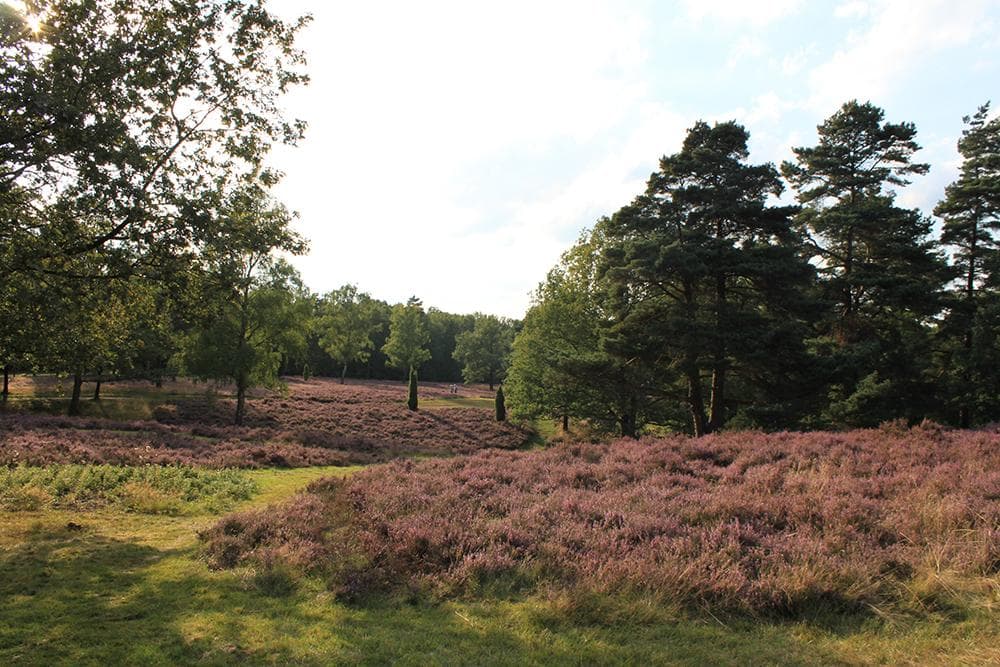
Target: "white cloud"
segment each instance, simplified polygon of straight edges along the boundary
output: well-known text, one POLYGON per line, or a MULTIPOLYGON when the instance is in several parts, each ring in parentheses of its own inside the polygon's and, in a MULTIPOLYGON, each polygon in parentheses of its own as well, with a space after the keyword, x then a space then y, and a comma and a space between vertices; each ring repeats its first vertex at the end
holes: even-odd
POLYGON ((809 60, 815 57, 818 49, 814 43, 785 55, 782 59, 780 65, 783 74, 787 76, 794 76, 804 70, 809 60))
POLYGON ((839 18, 862 18, 868 15, 871 10, 869 3, 859 0, 850 0, 837 6, 834 11, 834 15, 839 18))
POLYGON ((712 19, 738 23, 744 23, 748 22, 758 27, 772 23, 796 12, 801 4, 801 0, 684 0, 683 4, 687 15, 696 20, 712 19))
POLYGON ((758 58, 766 53, 767 47, 764 41, 758 37, 754 36, 744 36, 737 41, 730 50, 729 56, 727 62, 727 68, 732 70, 740 66, 746 65, 748 60, 753 60, 758 58))
POLYGON ((851 98, 877 100, 887 94, 893 86, 938 52, 950 48, 966 45, 983 34, 990 3, 983 0, 930 0, 918 3, 907 0, 884 0, 872 8, 870 24, 865 30, 851 34, 846 44, 824 63, 813 69, 809 75, 811 94, 808 106, 814 110, 826 114, 832 113, 840 103, 851 98))

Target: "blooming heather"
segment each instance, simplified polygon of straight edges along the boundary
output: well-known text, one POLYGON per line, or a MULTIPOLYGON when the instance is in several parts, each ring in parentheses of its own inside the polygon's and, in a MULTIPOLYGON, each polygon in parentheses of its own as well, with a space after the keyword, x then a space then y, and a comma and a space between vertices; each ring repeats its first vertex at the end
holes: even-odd
MULTIPOLYGON (((486 447, 513 448, 523 445, 529 434, 514 425, 497 423, 488 409, 460 408, 414 412, 405 409, 405 385, 369 383, 341 385, 333 381, 315 379, 309 382, 293 382, 288 395, 264 395, 249 400, 243 427, 231 427, 232 399, 192 397, 155 409, 155 421, 118 422, 107 420, 0 412, 0 465, 68 463, 159 464, 178 463, 220 467, 353 465, 387 461, 401 456, 469 453, 486 447)), ((428 395, 446 395, 444 388, 429 388, 428 395)))
POLYGON ((927 426, 908 430, 896 427, 840 433, 728 433, 699 438, 623 440, 606 445, 565 445, 537 452, 487 450, 462 458, 396 462, 372 468, 343 481, 330 480, 278 508, 229 516, 204 535, 209 558, 218 566, 283 559, 296 566, 326 573, 335 588, 348 594, 399 586, 448 592, 476 590, 495 581, 518 581, 525 585, 578 586, 601 591, 641 590, 680 603, 746 611, 791 612, 818 601, 851 607, 893 599, 914 577, 944 571, 965 576, 996 576, 1000 570, 1000 434, 950 431, 927 426))

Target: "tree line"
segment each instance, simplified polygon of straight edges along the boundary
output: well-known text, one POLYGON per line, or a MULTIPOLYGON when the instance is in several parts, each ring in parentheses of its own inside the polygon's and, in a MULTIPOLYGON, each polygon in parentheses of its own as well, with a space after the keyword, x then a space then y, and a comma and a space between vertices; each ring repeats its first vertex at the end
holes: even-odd
POLYGON ((914 159, 919 148, 913 123, 889 123, 876 105, 851 101, 818 126, 817 144, 793 149, 794 159, 780 165, 749 163, 747 129, 735 122, 694 124, 678 152, 663 157, 642 194, 586 231, 539 287, 515 343, 507 395, 516 414, 585 420, 630 437, 647 427, 680 430, 699 435, 727 428, 804 429, 871 426, 891 419, 930 419, 965 427, 1000 421, 1000 291, 1000 253, 995 236, 1000 225, 1000 119, 990 119, 988 103, 967 119, 957 147, 963 159, 959 177, 947 189, 934 212, 942 223, 939 235, 931 218, 897 203, 897 192, 930 167, 914 159))

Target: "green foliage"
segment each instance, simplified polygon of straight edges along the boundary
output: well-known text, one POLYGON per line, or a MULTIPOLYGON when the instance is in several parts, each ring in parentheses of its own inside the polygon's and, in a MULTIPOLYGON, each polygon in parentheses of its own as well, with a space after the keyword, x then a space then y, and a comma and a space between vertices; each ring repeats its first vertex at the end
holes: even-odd
POLYGON ((455 358, 456 342, 458 336, 473 329, 475 322, 475 315, 448 313, 432 307, 427 310, 427 326, 430 337, 429 348, 432 357, 421 367, 422 377, 442 382, 456 382, 463 380, 462 363, 455 358))
POLYGON ((789 401, 796 391, 788 381, 800 373, 793 366, 805 358, 801 340, 809 304, 805 292, 813 271, 798 255, 798 240, 792 232, 789 218, 793 208, 769 206, 768 199, 781 194, 782 186, 774 166, 746 164, 748 132, 735 122, 710 125, 700 122, 690 129, 680 153, 661 158, 659 171, 650 176, 646 192, 603 224, 607 242, 602 249, 601 272, 613 293, 606 349, 617 357, 657 369, 658 385, 651 388, 661 396, 683 396, 693 433, 697 435, 721 429, 737 404, 789 401), (787 346, 782 360, 760 354, 776 344, 787 346))
POLYGON ((206 271, 200 286, 201 326, 188 337, 183 350, 182 367, 196 377, 234 381, 237 391, 236 424, 241 424, 244 415, 246 391, 255 385, 276 386, 282 356, 304 352, 306 323, 311 311, 311 303, 295 270, 273 252, 277 250, 293 253, 303 252, 306 246, 289 228, 291 218, 286 210, 270 201, 260 185, 248 184, 226 197, 222 215, 217 222, 218 235, 211 239, 202 257, 206 271))
POLYGON ((191 513, 208 510, 216 512, 231 508, 236 502, 250 498, 258 492, 257 484, 243 472, 236 470, 210 470, 184 466, 129 466, 68 464, 40 467, 0 468, 0 508, 12 511, 36 511, 47 507, 70 508, 91 508, 111 505, 127 511, 149 514, 168 514, 191 513))
POLYGON ((495 416, 497 421, 500 422, 506 421, 506 410, 505 399, 502 384, 497 389, 495 399, 495 416))
POLYGON ((368 360, 373 346, 372 336, 382 329, 377 304, 368 294, 360 293, 355 285, 347 285, 326 295, 320 302, 317 326, 320 333, 319 342, 323 349, 342 367, 341 380, 343 382, 347 372, 348 364, 356 361, 363 362, 368 360))
POLYGON ((417 371, 415 368, 411 368, 409 374, 408 386, 407 405, 408 409, 415 412, 418 408, 418 394, 417 371))
POLYGON ((617 430, 624 435, 636 435, 643 424, 651 417, 658 400, 647 391, 655 380, 655 369, 609 352, 608 324, 610 320, 606 286, 597 275, 599 253, 604 244, 603 227, 599 224, 592 233, 584 234, 579 242, 564 255, 559 266, 552 270, 536 293, 535 300, 513 345, 512 364, 506 383, 513 414, 520 418, 552 417, 566 420, 570 417, 589 419, 594 426, 608 431, 617 430))
POLYGON ((286 90, 306 81, 303 56, 294 46, 295 36, 306 20, 284 21, 269 13, 261 3, 199 0, 165 3, 155 0, 37 0, 26 5, 42 21, 37 31, 6 4, 0 43, 5 72, 0 101, 4 140, 0 149, 0 218, 5 226, 0 251, 0 268, 73 274, 61 261, 96 251, 109 262, 127 257, 126 264, 155 275, 186 253, 210 220, 211 199, 219 184, 258 172, 273 143, 293 143, 303 135, 304 123, 283 118, 279 100, 286 90))
POLYGON ((514 324, 509 320, 490 315, 477 314, 474 317, 474 325, 472 329, 458 334, 455 339, 454 358, 462 364, 462 376, 466 382, 487 382, 491 390, 496 383, 504 380, 509 362, 514 333, 514 324))
POLYGON ((947 187, 944 198, 935 209, 935 214, 945 219, 941 241, 954 249, 953 262, 961 280, 951 295, 948 314, 939 332, 939 362, 942 367, 950 418, 957 414, 960 426, 996 421, 1000 417, 994 389, 1000 382, 996 369, 994 340, 999 322, 996 318, 996 289, 1000 284, 1000 250, 995 236, 1000 229, 1000 117, 988 121, 989 106, 987 102, 973 116, 964 118, 966 127, 958 143, 958 149, 963 158, 959 178, 947 187))
MULTIPOLYGON (((913 124, 884 122, 884 112, 873 104, 851 101, 818 127, 819 139, 817 146, 795 148, 796 162, 785 162, 782 168, 804 207, 797 220, 802 233, 808 240, 809 255, 819 268, 821 293, 831 307, 818 324, 819 334, 836 342, 827 364, 835 371, 829 379, 843 396, 868 396, 873 372, 878 372, 880 392, 888 392, 886 400, 920 413, 931 408, 927 398, 934 392, 922 378, 929 376, 928 331, 925 325, 941 308, 941 288, 950 274, 930 235, 931 222, 917 211, 896 207, 894 187, 906 186, 908 175, 927 173, 928 165, 914 162, 913 155, 919 149, 913 124)), ((872 418, 864 410, 854 415, 842 412, 844 407, 856 403, 841 403, 831 407, 838 416, 837 424, 865 422, 872 418)))
POLYGON ((430 358, 430 352, 425 348, 430 340, 425 321, 426 317, 419 299, 412 297, 404 304, 398 304, 393 307, 390 320, 389 337, 383 349, 391 365, 407 371, 418 369, 421 364, 430 358))

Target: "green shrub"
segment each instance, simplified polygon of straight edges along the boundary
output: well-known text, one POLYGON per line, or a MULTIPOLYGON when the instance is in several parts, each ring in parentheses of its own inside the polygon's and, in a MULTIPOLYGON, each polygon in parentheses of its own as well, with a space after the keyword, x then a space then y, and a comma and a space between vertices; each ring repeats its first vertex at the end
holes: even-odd
POLYGON ((230 469, 214 470, 183 466, 134 466, 54 464, 42 467, 19 466, 12 468, 0 468, 0 504, 9 511, 29 511, 49 506, 64 508, 88 508, 114 506, 140 513, 169 514, 227 510, 238 501, 252 497, 258 491, 255 482, 242 471, 230 469))
POLYGON ((52 495, 43 488, 32 485, 7 490, 0 498, 0 508, 11 511, 37 511, 50 505, 53 499, 52 495))
POLYGON ((495 409, 496 421, 501 422, 506 421, 506 414, 505 399, 502 386, 501 384, 497 390, 495 398, 495 409))

